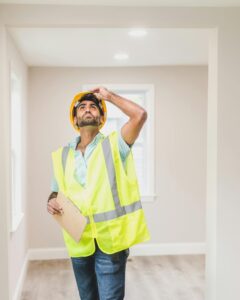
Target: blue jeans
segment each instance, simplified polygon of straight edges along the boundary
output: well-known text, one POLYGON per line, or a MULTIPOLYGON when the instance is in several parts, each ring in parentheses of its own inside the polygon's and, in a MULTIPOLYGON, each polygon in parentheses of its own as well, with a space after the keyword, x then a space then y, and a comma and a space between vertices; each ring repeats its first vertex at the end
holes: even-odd
POLYGON ((125 274, 127 258, 129 254, 129 249, 124 250, 111 255, 103 253, 95 243, 96 247, 96 251, 93 255, 86 257, 73 257, 71 258, 73 269, 79 292, 81 300, 120 300, 124 299, 125 287, 125 274))

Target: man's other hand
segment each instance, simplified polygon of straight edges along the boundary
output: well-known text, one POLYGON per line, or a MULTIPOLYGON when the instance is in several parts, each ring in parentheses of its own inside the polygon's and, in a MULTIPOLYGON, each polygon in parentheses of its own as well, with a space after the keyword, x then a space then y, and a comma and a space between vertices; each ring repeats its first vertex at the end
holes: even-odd
POLYGON ((56 198, 51 198, 48 202, 47 207, 47 211, 51 214, 53 215, 56 214, 62 215, 63 214, 63 210, 61 206, 60 206, 56 200, 56 198))

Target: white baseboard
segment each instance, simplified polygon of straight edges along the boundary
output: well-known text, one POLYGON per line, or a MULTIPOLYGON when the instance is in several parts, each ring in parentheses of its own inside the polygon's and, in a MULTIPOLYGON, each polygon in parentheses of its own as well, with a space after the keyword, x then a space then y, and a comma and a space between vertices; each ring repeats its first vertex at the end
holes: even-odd
POLYGON ((20 300, 23 287, 24 282, 26 277, 27 270, 29 258, 28 257, 28 253, 25 257, 24 261, 19 278, 17 284, 15 291, 15 292, 12 299, 15 300, 20 300))
POLYGON ((205 254, 206 252, 206 247, 205 243, 171 243, 167 244, 159 243, 152 244, 148 243, 144 243, 146 244, 142 244, 131 247, 130 252, 131 256, 146 256, 167 255, 186 255, 201 254, 205 254))
MULTIPOLYGON (((131 247, 130 252, 130 256, 142 256, 165 255, 184 255, 201 254, 205 254, 206 250, 205 243, 172 243, 168 244, 156 243, 154 244, 146 243, 135 246, 131 247)), ((46 248, 28 249, 28 260, 41 260, 62 259, 67 259, 68 255, 65 247, 60 248, 46 248)))
POLYGON ((28 256, 29 260, 43 260, 62 259, 66 259, 69 257, 67 251, 65 247, 60 247, 62 248, 41 248, 29 249, 28 252, 28 256))

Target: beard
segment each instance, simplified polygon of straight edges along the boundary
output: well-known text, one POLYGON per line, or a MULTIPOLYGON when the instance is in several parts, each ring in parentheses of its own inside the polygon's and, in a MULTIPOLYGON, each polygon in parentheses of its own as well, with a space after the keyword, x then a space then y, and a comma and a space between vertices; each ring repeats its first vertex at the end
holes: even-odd
POLYGON ((79 127, 92 126, 96 127, 100 126, 101 122, 100 121, 100 116, 95 117, 92 115, 88 113, 87 116, 85 114, 82 118, 78 117, 77 120, 77 126, 79 127))

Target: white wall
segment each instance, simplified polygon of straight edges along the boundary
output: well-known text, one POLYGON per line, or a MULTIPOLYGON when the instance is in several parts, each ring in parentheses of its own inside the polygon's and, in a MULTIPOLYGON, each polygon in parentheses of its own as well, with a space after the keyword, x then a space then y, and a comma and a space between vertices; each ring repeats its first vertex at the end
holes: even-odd
POLYGON ((46 202, 50 189, 50 179, 52 174, 51 151, 73 139, 76 134, 69 123, 69 106, 74 95, 80 91, 82 85, 90 83, 101 83, 118 84, 131 83, 146 84, 150 83, 155 85, 155 128, 155 143, 156 189, 157 199, 151 203, 143 203, 152 237, 150 243, 205 243, 206 167, 206 133, 207 101, 207 67, 182 67, 99 68, 30 68, 29 75, 29 109, 30 113, 28 130, 29 142, 28 146, 29 208, 30 212, 29 217, 29 248, 63 247, 62 237, 58 227, 46 211, 46 202))

